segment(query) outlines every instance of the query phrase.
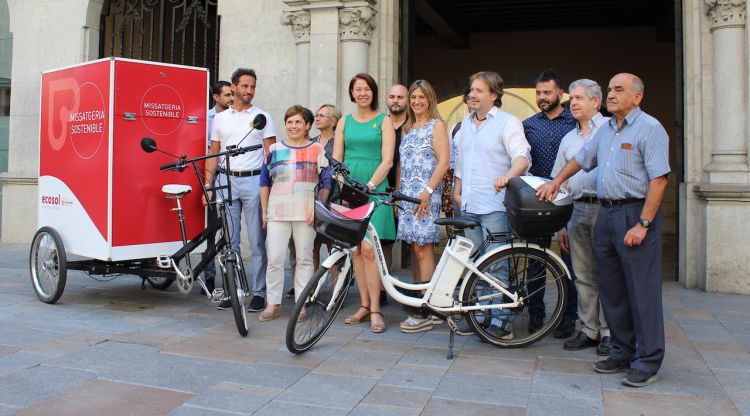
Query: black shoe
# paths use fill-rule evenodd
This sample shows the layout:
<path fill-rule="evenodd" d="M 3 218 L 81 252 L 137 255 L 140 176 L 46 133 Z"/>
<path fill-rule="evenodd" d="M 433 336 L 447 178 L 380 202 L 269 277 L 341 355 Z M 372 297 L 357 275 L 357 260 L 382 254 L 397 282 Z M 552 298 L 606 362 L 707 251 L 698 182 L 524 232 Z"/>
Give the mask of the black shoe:
<path fill-rule="evenodd" d="M 598 341 L 593 339 L 589 337 L 582 331 L 574 338 L 570 339 L 564 343 L 564 350 L 579 350 L 591 347 L 598 346 Z"/>
<path fill-rule="evenodd" d="M 647 373 L 642 371 L 638 369 L 633 368 L 628 371 L 627 375 L 623 377 L 621 381 L 623 385 L 634 387 L 643 387 L 648 385 L 656 381 L 658 377 L 656 373 L 652 374 Z"/>
<path fill-rule="evenodd" d="M 249 313 L 250 312 L 258 312 L 262 311 L 265 307 L 265 301 L 263 297 L 257 295 L 252 298 L 248 308 Z"/>
<path fill-rule="evenodd" d="M 596 349 L 597 355 L 604 356 L 608 356 L 610 352 L 611 348 L 611 338 L 608 336 L 604 336 L 601 340 Z"/>
<path fill-rule="evenodd" d="M 383 306 L 388 304 L 388 299 L 387 294 L 385 291 L 381 291 L 380 294 L 379 302 L 380 306 Z"/>
<path fill-rule="evenodd" d="M 231 302 L 232 301 L 228 298 L 223 300 L 217 305 L 217 309 L 220 310 L 224 310 L 233 308 L 232 307 Z"/>
<path fill-rule="evenodd" d="M 513 333 L 502 328 L 496 325 L 491 325 L 485 330 L 488 334 L 495 338 L 503 340 L 511 340 L 515 337 Z"/>
<path fill-rule="evenodd" d="M 289 298 L 294 299 L 295 295 L 295 291 L 294 288 L 291 288 L 285 295 L 286 298 Z"/>
<path fill-rule="evenodd" d="M 608 358 L 607 359 L 596 362 L 593 367 L 596 372 L 604 374 L 611 374 L 628 371 L 630 369 L 629 362 L 625 361 L 619 361 Z"/>
<path fill-rule="evenodd" d="M 572 337 L 574 334 L 576 325 L 574 320 L 568 318 L 564 318 L 558 325 L 553 332 L 553 336 L 556 338 L 563 339 Z"/>
<path fill-rule="evenodd" d="M 534 314 L 530 316 L 528 327 L 529 334 L 533 334 L 540 330 L 544 324 L 544 316 L 540 314 Z"/>

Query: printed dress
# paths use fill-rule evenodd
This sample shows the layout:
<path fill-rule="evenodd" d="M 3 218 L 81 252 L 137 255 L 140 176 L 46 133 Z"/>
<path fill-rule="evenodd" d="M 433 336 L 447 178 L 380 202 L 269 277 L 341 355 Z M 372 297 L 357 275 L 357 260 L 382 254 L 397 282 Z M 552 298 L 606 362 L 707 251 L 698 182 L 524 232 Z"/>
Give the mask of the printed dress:
<path fill-rule="evenodd" d="M 432 132 L 436 119 L 432 119 L 421 127 L 410 129 L 402 139 L 399 149 L 400 155 L 400 192 L 406 195 L 417 198 L 425 191 L 425 187 L 432 176 L 437 164 L 437 160 L 432 145 L 433 136 Z M 439 243 L 439 227 L 433 223 L 440 216 L 442 185 L 438 185 L 430 197 L 429 203 L 430 207 L 429 214 L 418 219 L 414 212 L 415 204 L 400 202 L 404 209 L 399 211 L 397 238 L 410 244 L 415 242 L 420 245 L 431 243 L 435 244 Z"/>

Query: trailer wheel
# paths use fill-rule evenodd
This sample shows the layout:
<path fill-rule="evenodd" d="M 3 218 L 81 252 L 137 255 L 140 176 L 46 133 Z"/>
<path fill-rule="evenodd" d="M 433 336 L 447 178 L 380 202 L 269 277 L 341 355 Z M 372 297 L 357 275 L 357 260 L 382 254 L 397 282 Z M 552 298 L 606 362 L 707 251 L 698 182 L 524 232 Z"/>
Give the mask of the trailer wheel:
<path fill-rule="evenodd" d="M 67 275 L 67 262 L 65 250 L 61 238 L 57 232 L 50 227 L 42 227 L 35 235 L 32 242 L 29 260 L 32 283 L 37 296 L 43 303 L 54 304 L 61 296 L 65 287 Z"/>
<path fill-rule="evenodd" d="M 165 290 L 173 284 L 174 280 L 167 277 L 153 276 L 147 276 L 146 279 L 150 285 L 155 289 L 160 290 Z"/>

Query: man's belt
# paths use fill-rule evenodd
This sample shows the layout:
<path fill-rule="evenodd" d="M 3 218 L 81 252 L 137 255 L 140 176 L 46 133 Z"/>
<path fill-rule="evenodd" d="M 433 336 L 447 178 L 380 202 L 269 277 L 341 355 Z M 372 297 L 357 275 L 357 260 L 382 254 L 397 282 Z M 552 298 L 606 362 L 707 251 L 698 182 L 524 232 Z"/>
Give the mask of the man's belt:
<path fill-rule="evenodd" d="M 230 171 L 226 171 L 222 169 L 220 172 L 229 176 L 240 177 L 247 177 L 259 175 L 261 173 L 261 169 L 254 170 L 240 171 L 236 171 L 232 170 Z"/>
<path fill-rule="evenodd" d="M 614 207 L 619 206 L 636 203 L 641 203 L 646 200 L 642 198 L 627 198 L 625 199 L 614 200 L 610 199 L 599 199 L 600 204 L 604 207 Z"/>
<path fill-rule="evenodd" d="M 574 200 L 574 202 L 580 202 L 590 204 L 597 204 L 599 203 L 599 199 L 595 196 L 581 196 L 583 197 Z"/>

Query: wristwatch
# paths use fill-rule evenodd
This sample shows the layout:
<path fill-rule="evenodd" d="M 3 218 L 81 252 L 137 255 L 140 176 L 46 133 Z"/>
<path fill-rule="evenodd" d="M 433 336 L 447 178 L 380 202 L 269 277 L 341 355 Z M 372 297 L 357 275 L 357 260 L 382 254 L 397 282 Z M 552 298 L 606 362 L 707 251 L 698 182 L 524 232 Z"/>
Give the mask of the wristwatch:
<path fill-rule="evenodd" d="M 644 228 L 648 229 L 651 225 L 651 221 L 648 220 L 643 218 L 640 218 L 639 220 L 639 224 L 643 226 Z"/>
<path fill-rule="evenodd" d="M 425 185 L 425 189 L 428 193 L 428 194 L 432 195 L 434 191 L 429 185 Z"/>

